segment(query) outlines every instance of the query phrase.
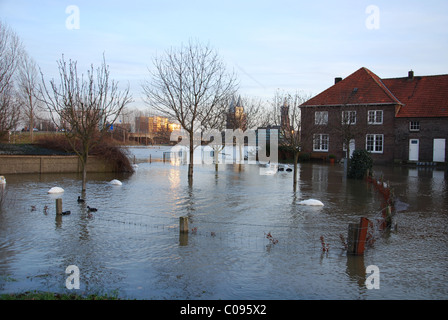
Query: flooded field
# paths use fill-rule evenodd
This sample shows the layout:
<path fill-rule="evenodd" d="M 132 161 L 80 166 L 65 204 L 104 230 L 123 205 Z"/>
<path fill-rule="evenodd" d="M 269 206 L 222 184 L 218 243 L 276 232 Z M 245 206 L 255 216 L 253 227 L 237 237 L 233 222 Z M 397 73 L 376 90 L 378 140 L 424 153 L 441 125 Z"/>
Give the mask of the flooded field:
<path fill-rule="evenodd" d="M 348 223 L 357 223 L 360 217 L 374 218 L 381 210 L 381 196 L 367 182 L 346 180 L 342 164 L 300 163 L 298 189 L 294 194 L 292 187 L 292 172 L 280 172 L 274 175 L 260 175 L 260 166 L 252 164 L 220 164 L 217 172 L 214 165 L 195 165 L 193 188 L 188 186 L 186 165 L 161 161 L 164 148 L 130 148 L 138 167 L 133 175 L 89 174 L 85 204 L 77 202 L 81 187 L 80 175 L 8 175 L 3 190 L 3 204 L 0 213 L 0 293 L 20 292 L 31 290 L 66 292 L 67 267 L 73 265 L 79 267 L 80 293 L 114 293 L 123 298 L 146 299 L 448 299 L 448 193 L 447 172 L 431 168 L 375 167 L 375 174 L 389 180 L 397 199 L 397 211 L 393 218 L 394 227 L 381 235 L 363 256 L 346 255 L 340 236 L 347 237 Z M 380 289 L 368 289 L 365 284 L 366 268 L 372 264 L 379 268 Z M 56 217 L 55 200 L 58 196 L 62 198 L 64 211 L 70 210 L 70 215 Z M 179 233 L 180 216 L 188 216 L 190 232 L 184 236 Z M 298 202 L 312 198 L 324 202 L 323 207 L 303 206 Z M 59 195 L 50 195 L 46 192 L 57 185 L 66 191 Z M 322 252 L 321 236 L 329 246 L 328 252 Z M 112 179 L 121 180 L 122 186 L 110 185 Z M 98 208 L 97 212 L 89 213 L 87 206 Z"/>

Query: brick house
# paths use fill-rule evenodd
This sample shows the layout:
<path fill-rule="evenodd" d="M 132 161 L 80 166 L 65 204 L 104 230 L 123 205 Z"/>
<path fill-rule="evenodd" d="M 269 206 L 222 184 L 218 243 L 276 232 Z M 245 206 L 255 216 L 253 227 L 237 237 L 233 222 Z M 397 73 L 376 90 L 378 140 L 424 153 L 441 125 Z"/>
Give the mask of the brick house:
<path fill-rule="evenodd" d="M 448 149 L 446 145 L 448 138 L 448 75 L 420 76 L 414 76 L 413 71 L 409 71 L 408 77 L 388 79 L 383 79 L 384 84 L 389 88 L 402 103 L 403 105 L 398 111 L 395 118 L 395 154 L 394 156 L 396 160 L 416 162 L 444 162 L 448 161 Z"/>
<path fill-rule="evenodd" d="M 366 68 L 361 68 L 344 79 L 335 78 L 335 84 L 301 105 L 301 129 L 302 151 L 311 153 L 313 158 L 328 158 L 332 153 L 338 159 L 345 158 L 356 149 L 367 149 L 376 163 L 391 163 L 395 161 L 432 161 L 445 162 L 447 158 L 445 145 L 448 137 L 448 75 L 420 77 L 414 77 L 412 71 L 405 78 L 382 79 Z M 415 150 L 416 139 L 419 150 Z M 418 157 L 413 156 L 415 152 L 419 153 Z"/>

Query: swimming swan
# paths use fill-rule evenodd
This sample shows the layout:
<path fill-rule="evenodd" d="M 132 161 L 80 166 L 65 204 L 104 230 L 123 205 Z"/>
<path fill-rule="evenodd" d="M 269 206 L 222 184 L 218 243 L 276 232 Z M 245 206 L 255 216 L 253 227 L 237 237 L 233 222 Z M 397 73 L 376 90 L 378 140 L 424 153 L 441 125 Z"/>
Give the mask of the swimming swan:
<path fill-rule="evenodd" d="M 300 205 L 315 206 L 324 206 L 324 205 L 321 201 L 314 199 L 307 199 L 309 200 L 304 200 L 299 202 L 298 204 Z"/>
<path fill-rule="evenodd" d="M 114 180 L 110 181 L 110 184 L 113 185 L 122 185 L 122 182 L 116 179 L 112 179 Z"/>
<path fill-rule="evenodd" d="M 64 191 L 65 190 L 59 187 L 55 187 L 51 188 L 48 192 L 50 194 L 59 193 L 63 193 Z"/>

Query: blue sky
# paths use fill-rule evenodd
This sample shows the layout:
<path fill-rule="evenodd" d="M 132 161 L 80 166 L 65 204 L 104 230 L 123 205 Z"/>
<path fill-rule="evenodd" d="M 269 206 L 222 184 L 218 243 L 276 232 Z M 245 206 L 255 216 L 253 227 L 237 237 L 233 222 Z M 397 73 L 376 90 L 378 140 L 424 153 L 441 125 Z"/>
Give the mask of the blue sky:
<path fill-rule="evenodd" d="M 361 67 L 366 67 L 382 78 L 406 76 L 411 68 L 417 75 L 448 74 L 448 1 L 355 0 L 351 1 L 297 1 L 276 0 L 238 1 L 188 0 L 110 1 L 0 0 L 0 19 L 16 31 L 29 53 L 39 65 L 47 79 L 58 77 L 56 60 L 64 56 L 78 61 L 79 70 L 86 71 L 91 64 L 98 65 L 104 53 L 111 70 L 111 76 L 124 86 L 129 83 L 135 101 L 134 106 L 143 108 L 141 82 L 149 77 L 147 67 L 151 68 L 153 58 L 167 49 L 195 39 L 209 44 L 216 49 L 229 68 L 237 73 L 240 83 L 240 94 L 270 99 L 278 88 L 290 91 L 299 90 L 312 95 L 317 94 L 332 85 L 335 77 L 345 77 Z M 65 10 L 70 4 L 79 8 L 79 29 L 67 29 L 66 20 L 72 15 Z M 366 22 L 374 23 L 375 28 L 367 27 Z M 366 11 L 372 4 L 376 11 Z"/>

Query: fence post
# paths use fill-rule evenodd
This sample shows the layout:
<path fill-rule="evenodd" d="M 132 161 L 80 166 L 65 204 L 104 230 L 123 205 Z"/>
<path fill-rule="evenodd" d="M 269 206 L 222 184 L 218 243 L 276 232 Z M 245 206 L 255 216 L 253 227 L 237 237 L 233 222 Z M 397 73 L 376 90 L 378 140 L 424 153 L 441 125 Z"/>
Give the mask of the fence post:
<path fill-rule="evenodd" d="M 350 223 L 348 227 L 347 247 L 347 253 L 350 254 L 356 254 L 357 245 L 358 233 L 358 224 L 352 223 Z"/>
<path fill-rule="evenodd" d="M 386 215 L 385 220 L 386 228 L 390 227 L 392 223 L 392 212 L 391 207 L 392 206 L 388 205 L 385 210 L 386 210 Z"/>
<path fill-rule="evenodd" d="M 57 215 L 61 215 L 62 213 L 62 200 L 63 199 L 60 198 L 56 199 L 56 213 Z"/>
<path fill-rule="evenodd" d="M 371 224 L 370 220 L 364 217 L 361 217 L 359 224 L 353 223 L 349 224 L 348 232 L 347 245 L 347 254 L 362 255 L 365 250 L 365 246 L 367 239 L 369 225 Z"/>
<path fill-rule="evenodd" d="M 180 233 L 188 233 L 188 228 L 189 230 L 188 223 L 188 217 L 184 216 L 185 217 L 180 217 L 179 221 L 179 225 Z"/>
<path fill-rule="evenodd" d="M 365 245 L 366 243 L 368 230 L 370 221 L 366 218 L 365 217 L 361 217 L 359 227 L 358 237 L 356 254 L 361 255 L 364 253 L 365 249 Z"/>

